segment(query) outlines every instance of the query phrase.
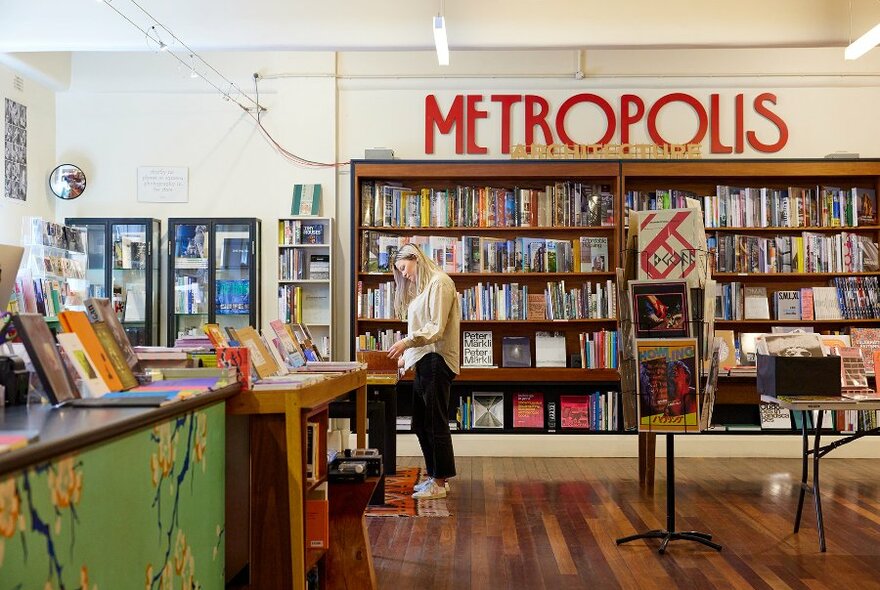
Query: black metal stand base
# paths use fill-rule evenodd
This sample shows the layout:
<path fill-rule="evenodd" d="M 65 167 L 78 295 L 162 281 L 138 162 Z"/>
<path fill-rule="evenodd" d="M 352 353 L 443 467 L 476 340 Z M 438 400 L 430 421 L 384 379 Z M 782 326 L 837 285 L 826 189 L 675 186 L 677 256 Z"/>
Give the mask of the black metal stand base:
<path fill-rule="evenodd" d="M 667 529 L 663 530 L 659 529 L 649 531 L 617 539 L 615 544 L 619 545 L 640 539 L 662 539 L 658 552 L 663 555 L 669 542 L 675 540 L 682 540 L 695 541 L 721 552 L 722 546 L 712 541 L 712 534 L 695 531 L 675 531 L 675 490 L 674 467 L 674 434 L 667 434 L 667 480 L 666 484 L 667 490 Z"/>
<path fill-rule="evenodd" d="M 716 550 L 720 551 L 722 546 L 711 541 L 712 536 L 710 534 L 694 531 L 671 532 L 664 530 L 653 530 L 619 539 L 615 542 L 619 545 L 635 540 L 642 539 L 652 539 L 654 538 L 663 539 L 658 549 L 659 554 L 664 554 L 667 546 L 671 540 L 687 540 L 699 542 Z"/>

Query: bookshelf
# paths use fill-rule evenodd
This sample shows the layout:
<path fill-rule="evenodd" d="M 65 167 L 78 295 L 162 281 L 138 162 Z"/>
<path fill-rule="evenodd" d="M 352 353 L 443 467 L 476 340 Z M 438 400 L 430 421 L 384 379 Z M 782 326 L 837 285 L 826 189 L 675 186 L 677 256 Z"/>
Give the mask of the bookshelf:
<path fill-rule="evenodd" d="M 822 333 L 842 333 L 853 327 L 880 328 L 880 308 L 872 307 L 870 294 L 880 274 L 864 255 L 880 238 L 876 195 L 880 193 L 880 160 L 837 161 L 829 160 L 704 160 L 683 162 L 621 161 L 621 177 L 624 206 L 675 201 L 675 191 L 698 198 L 703 206 L 709 250 L 715 265 L 712 275 L 720 287 L 716 295 L 721 315 L 716 315 L 715 330 L 734 330 L 738 342 L 741 333 L 769 332 L 772 327 L 809 328 Z M 799 299 L 807 289 L 812 296 L 816 287 L 834 287 L 837 280 L 841 316 L 819 315 L 816 309 L 812 318 L 775 319 L 775 293 L 797 291 Z M 750 415 L 757 417 L 758 396 L 753 376 L 739 375 L 719 379 L 716 413 L 718 420 L 744 421 Z M 743 304 L 746 290 L 755 288 L 766 294 L 769 319 L 753 313 L 747 318 Z M 865 197 L 870 205 L 871 214 L 864 214 Z M 795 253 L 788 259 L 787 249 Z"/>
<path fill-rule="evenodd" d="M 27 217 L 22 220 L 22 244 L 25 249 L 16 282 L 12 305 L 15 311 L 26 313 L 39 313 L 52 322 L 56 321 L 58 312 L 68 309 L 84 310 L 84 300 L 88 295 L 88 283 L 86 274 L 87 258 L 87 243 L 85 233 L 76 228 L 55 223 L 36 217 Z"/>
<path fill-rule="evenodd" d="M 450 416 L 454 416 L 461 395 L 470 389 L 504 390 L 506 407 L 517 391 L 545 391 L 545 401 L 556 400 L 559 383 L 569 393 L 616 389 L 619 379 L 616 369 L 585 369 L 580 367 L 580 334 L 616 330 L 614 282 L 621 240 L 619 162 L 530 161 L 436 162 L 398 161 L 355 161 L 352 165 L 352 333 L 351 352 L 364 348 L 385 349 L 406 330 L 406 323 L 394 318 L 391 311 L 393 255 L 405 241 L 414 241 L 451 276 L 461 296 L 463 316 L 460 330 L 490 330 L 496 369 L 464 369 L 454 383 Z M 554 332 L 565 338 L 564 368 L 535 367 L 535 333 Z M 502 368 L 503 342 L 506 337 L 528 337 L 531 348 L 530 368 Z M 537 296 L 531 311 L 541 307 L 541 314 L 529 311 L 529 296 Z M 520 432 L 507 425 L 503 432 Z"/>
<path fill-rule="evenodd" d="M 87 236 L 88 252 L 86 272 L 89 296 L 110 298 L 119 319 L 133 345 L 156 345 L 159 341 L 159 306 L 160 264 L 159 253 L 161 233 L 161 223 L 158 219 L 138 218 L 66 218 L 66 224 L 84 230 Z"/>
<path fill-rule="evenodd" d="M 285 323 L 303 323 L 308 326 L 314 342 L 328 360 L 334 358 L 332 342 L 334 309 L 333 284 L 334 253 L 333 248 L 333 219 L 328 217 L 302 216 L 293 216 L 278 219 L 278 317 Z"/>

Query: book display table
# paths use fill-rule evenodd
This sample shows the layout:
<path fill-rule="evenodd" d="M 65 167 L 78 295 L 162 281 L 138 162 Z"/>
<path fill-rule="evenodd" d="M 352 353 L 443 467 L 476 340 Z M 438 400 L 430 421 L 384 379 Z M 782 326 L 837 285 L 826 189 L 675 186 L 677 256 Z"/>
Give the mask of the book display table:
<path fill-rule="evenodd" d="M 363 511 L 376 483 L 368 479 L 366 485 L 343 489 L 335 484 L 330 485 L 330 549 L 307 549 L 306 544 L 306 494 L 327 479 L 326 440 L 314 439 L 317 449 L 311 478 L 307 477 L 307 431 L 312 423 L 317 425 L 317 434 L 326 431 L 330 403 L 355 391 L 357 446 L 366 447 L 366 413 L 367 405 L 366 370 L 361 369 L 350 372 L 326 375 L 324 380 L 295 389 L 276 391 L 244 391 L 229 401 L 228 413 L 247 416 L 249 420 L 250 506 L 249 532 L 229 531 L 229 534 L 247 534 L 249 539 L 248 559 L 251 588 L 306 588 L 306 575 L 313 566 L 318 565 L 321 586 L 330 588 L 351 587 L 346 580 L 346 570 L 364 573 L 357 587 L 376 588 L 376 580 L 364 522 Z M 350 507 L 347 513 L 337 504 L 354 491 L 359 491 L 357 508 Z M 356 538 L 358 551 L 345 551 L 354 543 Z M 345 540 L 343 544 L 337 535 L 343 529 Z"/>
<path fill-rule="evenodd" d="M 880 432 L 880 427 L 858 432 L 824 445 L 820 444 L 824 410 L 880 410 L 880 400 L 855 400 L 838 397 L 808 396 L 784 398 L 778 398 L 764 395 L 761 399 L 766 402 L 775 403 L 784 408 L 802 413 L 802 476 L 794 527 L 794 534 L 799 531 L 805 494 L 809 491 L 813 496 L 820 552 L 826 552 L 826 547 L 820 490 L 820 459 L 835 449 L 852 442 L 866 435 Z M 814 422 L 813 444 L 810 448 L 809 426 L 806 413 L 818 410 L 818 414 Z M 808 484 L 809 459 L 812 455 L 813 469 L 812 481 Z"/>

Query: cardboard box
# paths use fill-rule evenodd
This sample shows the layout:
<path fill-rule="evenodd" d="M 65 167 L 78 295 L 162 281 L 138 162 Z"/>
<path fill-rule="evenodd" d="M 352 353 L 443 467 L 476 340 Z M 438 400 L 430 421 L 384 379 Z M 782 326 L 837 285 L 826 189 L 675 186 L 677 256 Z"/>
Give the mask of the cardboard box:
<path fill-rule="evenodd" d="M 759 394 L 775 397 L 779 395 L 794 396 L 841 396 L 841 358 L 836 356 L 822 357 L 790 357 L 759 355 L 757 357 L 757 389 Z"/>

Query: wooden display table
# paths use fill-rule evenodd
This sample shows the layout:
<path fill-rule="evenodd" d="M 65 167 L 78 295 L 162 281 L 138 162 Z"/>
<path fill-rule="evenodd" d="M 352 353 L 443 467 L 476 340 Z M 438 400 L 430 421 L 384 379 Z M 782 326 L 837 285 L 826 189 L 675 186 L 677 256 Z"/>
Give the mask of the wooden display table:
<path fill-rule="evenodd" d="M 363 517 L 366 501 L 358 508 L 352 504 L 351 509 L 360 511 L 360 536 L 352 524 L 354 515 L 341 515 L 334 499 L 338 485 L 332 485 L 330 490 L 331 550 L 305 550 L 305 501 L 307 492 L 326 480 L 326 464 L 316 466 L 316 479 L 306 480 L 306 431 L 308 422 L 314 422 L 326 429 L 330 402 L 356 392 L 357 446 L 366 447 L 366 370 L 358 370 L 349 373 L 335 374 L 316 384 L 287 391 L 243 391 L 229 401 L 228 413 L 249 416 L 250 468 L 250 504 L 249 559 L 250 587 L 305 589 L 307 570 L 325 560 L 320 572 L 322 587 L 339 588 L 349 587 L 345 579 L 349 568 L 362 572 L 366 579 L 357 587 L 376 588 L 376 582 Z M 361 550 L 353 555 L 340 551 L 355 538 L 359 538 Z M 346 528 L 345 542 L 337 539 L 334 532 L 342 523 Z M 326 456 L 326 438 L 318 436 L 319 455 Z M 229 477 L 245 475 L 229 473 Z"/>

